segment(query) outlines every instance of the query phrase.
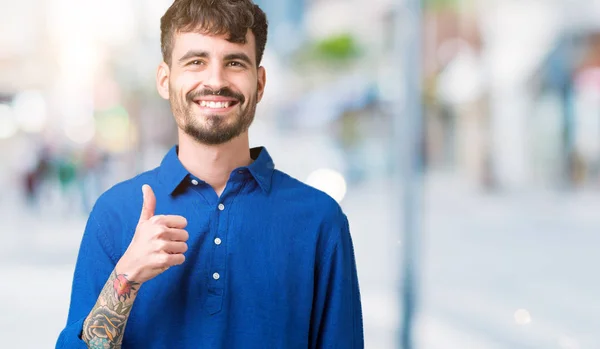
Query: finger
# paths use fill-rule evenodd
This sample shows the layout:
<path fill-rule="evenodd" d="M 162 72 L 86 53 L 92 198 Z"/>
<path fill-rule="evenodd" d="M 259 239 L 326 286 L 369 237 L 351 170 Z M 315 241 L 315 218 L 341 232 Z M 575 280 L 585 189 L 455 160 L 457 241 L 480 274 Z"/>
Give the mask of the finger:
<path fill-rule="evenodd" d="M 157 266 L 158 268 L 159 269 L 167 267 L 167 268 L 173 266 L 183 264 L 185 260 L 185 256 L 182 254 L 176 254 L 162 253 L 159 258 L 159 262 Z"/>
<path fill-rule="evenodd" d="M 184 253 L 188 250 L 188 246 L 187 243 L 178 241 L 172 241 L 165 244 L 164 251 L 171 254 L 180 254 Z"/>
<path fill-rule="evenodd" d="M 180 229 L 184 229 L 187 225 L 187 220 L 185 217 L 176 215 L 165 215 L 155 221 L 157 224 L 161 224 L 167 226 L 165 227 Z"/>
<path fill-rule="evenodd" d="M 164 215 L 155 215 L 148 221 L 151 222 L 153 224 L 163 225 L 163 226 L 165 225 L 161 223 L 162 218 L 163 220 Z"/>
<path fill-rule="evenodd" d="M 168 262 L 170 266 L 174 266 L 183 264 L 184 263 L 186 258 L 184 254 L 170 254 L 169 257 Z"/>
<path fill-rule="evenodd" d="M 161 237 L 166 240 L 168 241 L 185 242 L 189 239 L 189 234 L 186 230 L 180 229 L 171 228 L 167 228 L 167 230 L 163 232 Z"/>
<path fill-rule="evenodd" d="M 146 184 L 142 186 L 143 198 L 143 204 L 141 212 L 139 221 L 141 222 L 146 221 L 153 217 L 155 212 L 156 204 L 156 198 L 154 193 L 152 189 L 149 185 Z"/>

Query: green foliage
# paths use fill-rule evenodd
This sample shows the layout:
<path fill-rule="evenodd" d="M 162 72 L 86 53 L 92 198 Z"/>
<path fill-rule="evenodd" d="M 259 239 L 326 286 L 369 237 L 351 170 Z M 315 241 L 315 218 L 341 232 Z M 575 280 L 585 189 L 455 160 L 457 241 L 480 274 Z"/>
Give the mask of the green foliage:
<path fill-rule="evenodd" d="M 350 34 L 345 33 L 331 36 L 317 41 L 308 42 L 301 48 L 297 51 L 292 60 L 297 69 L 310 69 L 316 67 L 335 67 L 338 69 L 353 63 L 360 57 L 361 51 L 354 37 Z"/>
<path fill-rule="evenodd" d="M 315 43 L 314 52 L 317 57 L 327 60 L 342 61 L 356 57 L 359 52 L 358 46 L 353 37 L 349 34 L 340 34 L 322 40 Z"/>
<path fill-rule="evenodd" d="M 429 10 L 436 10 L 453 9 L 458 8 L 461 2 L 465 2 L 467 0 L 422 0 L 423 5 L 424 9 Z"/>

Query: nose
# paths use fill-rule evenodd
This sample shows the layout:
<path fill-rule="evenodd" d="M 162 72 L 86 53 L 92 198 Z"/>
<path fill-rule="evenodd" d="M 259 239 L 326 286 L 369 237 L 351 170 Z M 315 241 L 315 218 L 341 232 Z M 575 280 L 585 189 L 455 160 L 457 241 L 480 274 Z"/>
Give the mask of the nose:
<path fill-rule="evenodd" d="M 212 90 L 217 91 L 227 86 L 227 83 L 224 70 L 221 66 L 216 64 L 213 64 L 206 69 L 207 74 L 203 82 L 204 87 Z"/>

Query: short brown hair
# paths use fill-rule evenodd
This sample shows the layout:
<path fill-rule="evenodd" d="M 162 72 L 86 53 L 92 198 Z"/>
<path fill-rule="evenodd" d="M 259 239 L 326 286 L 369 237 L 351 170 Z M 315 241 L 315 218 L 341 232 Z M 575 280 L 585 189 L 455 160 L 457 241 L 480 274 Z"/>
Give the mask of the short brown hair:
<path fill-rule="evenodd" d="M 245 44 L 247 30 L 251 29 L 255 37 L 256 45 L 256 65 L 260 65 L 266 44 L 268 25 L 265 13 L 255 4 L 250 0 L 175 0 L 161 19 L 161 48 L 164 61 L 170 66 L 175 33 L 199 31 L 204 34 L 217 35 L 228 34 L 228 42 Z"/>

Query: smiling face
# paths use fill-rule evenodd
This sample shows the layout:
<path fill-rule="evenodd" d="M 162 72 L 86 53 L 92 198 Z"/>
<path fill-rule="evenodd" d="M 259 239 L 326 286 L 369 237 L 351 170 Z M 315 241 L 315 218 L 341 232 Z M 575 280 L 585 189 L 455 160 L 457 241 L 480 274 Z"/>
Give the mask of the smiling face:
<path fill-rule="evenodd" d="M 226 143 L 234 138 L 246 133 L 254 118 L 257 104 L 262 98 L 265 82 L 265 72 L 263 67 L 257 67 L 254 35 L 248 30 L 245 44 L 227 42 L 227 35 L 215 36 L 202 34 L 198 32 L 178 33 L 174 35 L 174 42 L 170 66 L 163 62 L 159 67 L 157 75 L 157 86 L 162 97 L 170 101 L 172 111 L 178 126 L 184 133 L 202 144 L 213 145 Z"/>

